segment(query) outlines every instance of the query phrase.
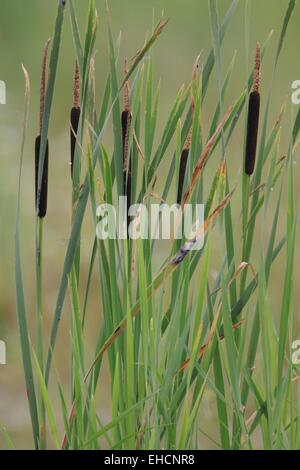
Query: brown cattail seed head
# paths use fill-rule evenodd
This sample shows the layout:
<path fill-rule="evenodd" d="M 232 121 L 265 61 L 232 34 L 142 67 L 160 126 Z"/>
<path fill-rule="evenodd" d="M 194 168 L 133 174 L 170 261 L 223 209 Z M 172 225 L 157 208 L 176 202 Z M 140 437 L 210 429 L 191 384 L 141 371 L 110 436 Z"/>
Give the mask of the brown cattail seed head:
<path fill-rule="evenodd" d="M 124 168 L 126 167 L 128 150 L 128 142 L 129 132 L 131 120 L 131 114 L 129 110 L 124 110 L 121 115 L 122 136 L 123 152 Z"/>
<path fill-rule="evenodd" d="M 128 158 L 129 148 L 129 136 L 131 121 L 131 114 L 130 110 L 124 110 L 121 115 L 122 138 L 123 150 L 123 174 L 124 194 L 127 198 L 127 226 L 129 226 L 130 221 L 130 217 L 128 216 L 128 212 L 131 202 L 131 173 L 132 169 L 131 158 Z"/>
<path fill-rule="evenodd" d="M 193 124 L 192 124 L 186 139 L 181 155 L 180 159 L 179 172 L 178 184 L 177 195 L 177 204 L 181 204 L 182 195 L 183 191 L 184 183 L 185 176 L 187 163 L 190 149 L 192 137 Z M 192 115 L 192 121 L 193 123 L 194 115 L 194 111 L 195 105 L 193 96 L 191 96 L 192 101 L 191 105 Z"/>
<path fill-rule="evenodd" d="M 192 123 L 190 129 L 185 142 L 181 155 L 179 169 L 179 173 L 177 193 L 177 204 L 181 204 L 185 176 L 187 163 L 191 144 L 192 136 L 193 125 L 195 106 L 195 102 L 192 87 L 191 88 L 191 101 Z M 196 80 L 197 76 L 197 72 L 199 65 L 199 60 L 200 56 L 198 56 L 195 63 L 193 67 L 192 80 L 192 84 Z"/>
<path fill-rule="evenodd" d="M 41 185 L 40 192 L 38 192 L 38 181 L 40 158 L 41 137 L 44 113 L 45 106 L 46 84 L 46 73 L 48 54 L 50 39 L 48 39 L 45 46 L 43 55 L 42 66 L 41 80 L 40 87 L 40 135 L 36 138 L 35 145 L 35 201 L 37 216 L 41 218 L 45 217 L 47 210 L 48 179 L 48 171 L 49 149 L 48 141 L 47 139 L 43 167 Z"/>
<path fill-rule="evenodd" d="M 131 202 L 131 177 L 132 165 L 131 158 L 129 158 L 129 137 L 130 129 L 132 118 L 130 107 L 130 102 L 129 98 L 130 90 L 129 81 L 127 80 L 125 84 L 124 91 L 124 107 L 123 111 L 121 115 L 122 139 L 123 151 L 123 174 L 124 194 L 127 198 L 127 228 L 130 222 L 130 218 L 128 212 Z M 125 59 L 125 70 L 124 68 L 125 77 L 128 73 L 128 68 L 127 59 Z"/>
<path fill-rule="evenodd" d="M 259 122 L 260 102 L 260 94 L 256 91 L 252 91 L 249 98 L 248 120 L 247 127 L 247 136 L 246 149 L 245 170 L 246 174 L 250 176 L 254 173 L 256 154 L 257 142 Z"/>
<path fill-rule="evenodd" d="M 129 136 L 131 120 L 130 100 L 129 99 L 130 90 L 129 81 L 126 81 L 124 89 L 124 108 L 121 117 L 122 134 L 123 152 L 123 164 L 124 172 L 128 171 L 127 170 L 128 164 L 128 152 Z M 125 77 L 128 73 L 128 68 L 127 59 L 125 59 L 125 70 L 124 68 Z"/>
<path fill-rule="evenodd" d="M 71 177 L 73 173 L 73 168 L 75 152 L 77 135 L 80 118 L 80 108 L 78 107 L 74 107 L 71 109 L 70 120 L 71 125 L 70 134 L 71 154 L 71 159 L 70 163 L 71 167 Z"/>
<path fill-rule="evenodd" d="M 189 148 L 184 148 L 181 154 L 179 170 L 178 188 L 177 193 L 177 204 L 181 205 L 182 196 L 183 192 L 183 188 L 185 175 L 188 158 L 189 152 Z"/>
<path fill-rule="evenodd" d="M 249 98 L 249 100 L 247 130 L 246 152 L 245 159 L 245 173 L 249 176 L 253 174 L 255 166 L 256 153 L 259 122 L 260 106 L 260 95 L 259 91 L 260 85 L 260 69 L 261 63 L 260 46 L 257 42 L 255 61 L 253 83 L 253 88 Z"/>
<path fill-rule="evenodd" d="M 73 175 L 73 168 L 75 152 L 77 135 L 80 118 L 80 76 L 77 61 L 75 65 L 75 70 L 73 84 L 73 106 L 71 110 L 70 117 L 71 128 L 70 129 L 70 134 L 71 156 L 70 162 L 71 168 L 71 178 Z"/>
<path fill-rule="evenodd" d="M 35 143 L 35 194 L 36 208 L 37 216 L 41 218 L 45 217 L 47 210 L 47 205 L 48 183 L 48 170 L 49 152 L 49 148 L 48 141 L 47 139 L 46 147 L 42 177 L 40 194 L 38 196 L 38 182 L 39 164 L 39 160 L 41 141 L 41 136 L 37 136 Z"/>

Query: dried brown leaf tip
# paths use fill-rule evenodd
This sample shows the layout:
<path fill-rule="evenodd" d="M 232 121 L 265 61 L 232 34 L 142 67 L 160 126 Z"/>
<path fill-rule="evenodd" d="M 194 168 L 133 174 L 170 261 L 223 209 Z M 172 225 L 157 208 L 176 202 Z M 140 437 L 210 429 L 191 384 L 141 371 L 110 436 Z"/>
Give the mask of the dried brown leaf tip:
<path fill-rule="evenodd" d="M 47 139 L 46 144 L 43 166 L 42 177 L 40 191 L 38 191 L 38 180 L 40 160 L 41 137 L 43 122 L 45 106 L 46 86 L 46 72 L 47 66 L 48 54 L 50 39 L 48 39 L 45 46 L 43 55 L 42 66 L 40 89 L 40 133 L 37 137 L 35 143 L 35 200 L 37 215 L 38 217 L 43 218 L 45 217 L 47 210 L 48 182 L 48 172 L 49 150 L 49 144 Z"/>
<path fill-rule="evenodd" d="M 75 68 L 73 84 L 73 106 L 71 110 L 70 117 L 70 121 L 71 125 L 70 132 L 71 156 L 70 162 L 71 168 L 71 177 L 73 177 L 73 168 L 74 160 L 76 145 L 77 135 L 80 118 L 80 111 L 81 113 L 80 104 L 80 78 L 79 67 L 76 61 Z"/>
<path fill-rule="evenodd" d="M 197 57 L 195 62 L 193 66 L 192 79 L 192 83 L 195 83 L 197 79 L 199 74 L 199 70 L 200 66 L 199 67 L 200 62 L 201 52 Z"/>
<path fill-rule="evenodd" d="M 142 48 L 135 55 L 132 59 L 133 63 L 130 70 L 133 70 L 145 55 L 162 32 L 165 27 L 168 23 L 168 20 L 164 20 L 162 19 L 156 27 L 151 37 L 150 38 Z"/>
<path fill-rule="evenodd" d="M 256 49 L 255 65 L 254 69 L 253 84 L 252 92 L 250 93 L 249 100 L 248 114 L 247 131 L 246 151 L 245 160 L 245 173 L 249 176 L 253 174 L 255 166 L 257 143 L 258 131 L 259 125 L 260 103 L 260 95 L 259 91 L 260 85 L 260 75 L 261 61 L 260 46 L 258 42 Z"/>

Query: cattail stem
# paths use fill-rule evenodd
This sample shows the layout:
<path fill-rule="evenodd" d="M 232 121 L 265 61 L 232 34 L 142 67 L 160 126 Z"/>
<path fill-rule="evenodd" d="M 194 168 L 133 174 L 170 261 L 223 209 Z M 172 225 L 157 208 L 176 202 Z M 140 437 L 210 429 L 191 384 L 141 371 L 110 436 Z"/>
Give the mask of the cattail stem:
<path fill-rule="evenodd" d="M 44 159 L 40 158 L 41 148 L 41 139 L 45 106 L 46 84 L 46 73 L 48 53 L 50 39 L 48 39 L 45 46 L 42 63 L 42 68 L 40 88 L 40 105 L 39 134 L 35 142 L 35 202 L 37 218 L 36 219 L 36 243 L 35 247 L 36 279 L 36 312 L 37 356 L 38 361 L 41 372 L 44 376 L 44 358 L 43 341 L 44 335 L 43 310 L 42 277 L 43 221 L 47 211 L 48 177 L 49 151 L 49 145 L 47 139 L 45 150 Z M 46 412 L 42 396 L 42 392 L 39 388 L 38 401 L 40 419 L 39 440 L 39 449 L 46 449 Z M 42 176 L 39 187 L 39 176 L 41 160 L 43 160 L 43 167 L 41 171 Z"/>
<path fill-rule="evenodd" d="M 37 342 L 36 352 L 37 350 L 37 357 L 42 374 L 44 374 L 44 355 L 43 340 L 44 336 L 43 325 L 43 302 L 42 279 L 43 239 L 43 218 L 37 217 L 36 238 L 36 316 L 37 324 L 36 328 Z M 41 392 L 39 392 L 39 403 L 40 425 L 40 449 L 46 449 L 46 414 Z"/>
<path fill-rule="evenodd" d="M 242 220 L 243 232 L 243 255 L 246 248 L 246 236 L 248 220 L 249 205 L 250 187 L 250 180 L 247 175 L 244 175 L 243 188 L 242 196 L 243 206 Z M 243 258 L 244 260 L 244 255 Z"/>
<path fill-rule="evenodd" d="M 260 95 L 259 91 L 260 83 L 260 66 L 261 62 L 260 55 L 260 47 L 257 43 L 256 54 L 254 72 L 253 84 L 253 88 L 250 94 L 249 99 L 248 115 L 247 130 L 246 153 L 245 158 L 245 172 L 249 177 L 253 174 L 255 166 L 257 143 L 258 131 L 259 125 L 260 103 Z"/>

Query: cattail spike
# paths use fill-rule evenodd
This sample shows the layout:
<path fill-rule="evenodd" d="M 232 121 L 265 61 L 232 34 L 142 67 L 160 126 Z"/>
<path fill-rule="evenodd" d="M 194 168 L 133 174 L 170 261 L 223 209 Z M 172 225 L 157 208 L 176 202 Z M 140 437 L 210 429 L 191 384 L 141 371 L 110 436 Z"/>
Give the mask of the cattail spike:
<path fill-rule="evenodd" d="M 256 90 L 250 93 L 249 102 L 247 132 L 246 152 L 245 167 L 245 172 L 249 177 L 253 174 L 255 167 L 256 154 L 258 133 L 259 122 L 260 104 L 260 95 Z"/>
<path fill-rule="evenodd" d="M 75 69 L 73 85 L 73 107 L 76 108 L 80 108 L 80 76 L 79 69 L 77 61 L 76 61 L 75 65 Z"/>
<path fill-rule="evenodd" d="M 43 55 L 42 68 L 41 80 L 40 87 L 40 133 L 41 135 L 43 119 L 45 103 L 46 83 L 46 73 L 48 54 L 49 47 L 51 39 L 49 38 L 46 43 L 45 46 Z"/>
<path fill-rule="evenodd" d="M 75 152 L 77 136 L 78 129 L 80 118 L 80 108 L 76 107 L 77 108 L 73 107 L 71 110 L 70 118 L 71 126 L 70 133 L 71 153 L 71 158 L 70 162 L 71 168 L 71 176 L 73 176 L 73 168 Z"/>
<path fill-rule="evenodd" d="M 256 50 L 255 63 L 254 72 L 253 87 L 253 91 L 259 92 L 260 84 L 260 79 L 261 59 L 261 51 L 260 44 L 261 43 L 257 42 Z"/>
<path fill-rule="evenodd" d="M 124 194 L 127 198 L 127 211 L 131 203 L 131 173 L 132 169 L 131 158 L 128 158 L 129 148 L 129 137 L 131 122 L 131 114 L 129 110 L 123 110 L 121 117 L 122 134 L 123 152 L 123 174 Z M 127 226 L 129 225 L 130 219 L 128 216 L 127 221 Z"/>
<path fill-rule="evenodd" d="M 194 117 L 195 105 L 195 101 L 193 96 L 191 96 L 191 104 L 192 120 L 192 124 L 191 126 L 185 142 L 184 145 L 183 149 L 185 150 L 185 149 L 189 150 L 191 145 L 192 135 L 193 125 Z"/>
<path fill-rule="evenodd" d="M 124 107 L 123 111 L 121 115 L 122 139 L 123 149 L 123 172 L 124 194 L 127 198 L 127 228 L 130 222 L 130 217 L 128 216 L 128 212 L 131 202 L 131 178 L 132 164 L 131 159 L 129 156 L 129 139 L 130 129 L 132 117 L 130 107 L 130 100 L 129 102 L 130 87 L 128 79 L 125 83 L 124 92 Z M 127 59 L 125 59 L 125 70 L 124 68 L 125 77 L 128 73 L 128 66 Z"/>
<path fill-rule="evenodd" d="M 189 150 L 191 145 L 192 133 L 192 125 L 187 136 L 186 140 L 184 144 L 183 150 Z"/>
<path fill-rule="evenodd" d="M 177 193 L 177 204 L 181 204 L 182 197 L 184 185 L 184 182 L 189 153 L 192 137 L 194 116 L 195 106 L 195 101 L 193 93 L 193 83 L 196 81 L 199 64 L 200 54 L 196 60 L 192 70 L 191 98 L 192 123 L 184 144 L 180 159 L 179 172 L 178 184 Z"/>
<path fill-rule="evenodd" d="M 248 113 L 247 132 L 246 150 L 245 159 L 245 172 L 249 177 L 253 174 L 255 167 L 256 154 L 259 123 L 260 107 L 260 95 L 259 91 L 260 85 L 260 67 L 261 63 L 260 50 L 260 46 L 257 42 L 255 62 L 253 88 L 250 94 L 249 99 Z"/>
<path fill-rule="evenodd" d="M 71 170 L 71 176 L 73 179 L 73 168 L 75 153 L 78 128 L 80 120 L 80 115 L 81 111 L 80 106 L 80 77 L 79 68 L 76 60 L 75 66 L 75 70 L 73 84 L 73 106 L 71 110 L 70 117 L 71 128 L 70 129 L 70 134 L 71 156 L 70 162 Z"/>
<path fill-rule="evenodd" d="M 127 80 L 124 87 L 124 107 L 121 118 L 122 131 L 123 153 L 123 162 L 124 172 L 126 173 L 128 166 L 128 153 L 129 135 L 131 120 L 131 114 L 129 96 L 130 92 L 130 88 L 129 81 Z M 125 67 L 124 69 L 125 77 L 128 73 L 128 63 L 126 58 L 125 61 Z"/>
<path fill-rule="evenodd" d="M 129 102 L 130 88 L 129 82 L 128 79 L 125 83 L 124 88 L 124 111 L 129 111 L 130 109 L 130 100 Z M 125 59 L 125 66 L 124 71 L 126 77 L 128 73 L 128 62 L 126 57 Z"/>
<path fill-rule="evenodd" d="M 44 112 L 45 106 L 46 84 L 46 74 L 48 54 L 49 46 L 51 39 L 49 38 L 46 42 L 43 55 L 42 66 L 40 89 L 40 135 L 36 138 L 35 145 L 35 201 L 37 216 L 40 218 L 44 218 L 46 214 L 47 210 L 48 179 L 48 170 L 49 150 L 49 146 L 47 139 L 46 144 L 44 159 L 40 192 L 38 190 L 38 181 L 40 158 L 41 137 L 42 131 Z"/>
<path fill-rule="evenodd" d="M 180 160 L 179 173 L 178 185 L 177 194 L 177 204 L 180 205 L 181 203 L 183 191 L 184 182 L 189 152 L 189 148 L 184 148 L 182 151 Z"/>

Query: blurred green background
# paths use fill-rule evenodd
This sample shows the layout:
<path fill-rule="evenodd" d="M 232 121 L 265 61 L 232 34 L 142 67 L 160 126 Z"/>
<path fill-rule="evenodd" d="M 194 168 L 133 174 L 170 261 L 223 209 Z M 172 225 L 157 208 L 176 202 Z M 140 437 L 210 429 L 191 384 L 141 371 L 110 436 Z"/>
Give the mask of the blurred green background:
<path fill-rule="evenodd" d="M 0 107 L 0 336 L 7 343 L 7 366 L 0 366 L 0 425 L 5 425 L 18 448 L 31 448 L 30 426 L 25 393 L 16 319 L 14 280 L 14 236 L 17 178 L 24 95 L 24 86 L 21 64 L 28 70 L 31 82 L 31 99 L 29 129 L 26 146 L 22 191 L 22 249 L 24 265 L 24 281 L 29 315 L 34 316 L 34 160 L 33 155 L 34 139 L 38 132 L 39 88 L 41 56 L 46 39 L 52 35 L 56 12 L 57 0 L 0 0 L 0 79 L 5 81 L 7 88 L 7 104 Z M 188 84 L 196 56 L 201 52 L 205 60 L 211 47 L 208 0 L 109 0 L 114 37 L 122 30 L 122 44 L 119 70 L 122 75 L 124 58 L 133 56 L 143 43 L 147 33 L 163 12 L 171 20 L 153 51 L 156 84 L 161 77 L 160 125 L 164 122 L 178 88 L 184 83 Z M 72 78 L 74 66 L 74 52 L 69 17 L 67 13 L 64 29 L 49 137 L 51 150 L 48 214 L 45 224 L 45 308 L 47 326 L 51 320 L 70 226 L 71 190 L 68 160 L 69 137 L 68 122 L 72 98 Z M 249 0 L 251 14 L 250 27 L 250 55 L 245 54 L 245 12 L 246 0 L 240 0 L 236 13 L 228 29 L 222 50 L 222 67 L 224 74 L 235 51 L 236 59 L 232 81 L 226 99 L 226 105 L 234 101 L 243 89 L 250 65 L 252 66 L 256 41 L 264 42 L 271 30 L 274 32 L 262 73 L 262 98 L 265 106 L 282 21 L 287 5 L 287 0 Z M 272 91 L 271 119 L 273 123 L 284 101 L 287 105 L 283 128 L 282 153 L 286 152 L 285 144 L 290 132 L 291 115 L 298 109 L 290 104 L 291 82 L 300 78 L 299 39 L 300 8 L 298 4 L 292 20 Z M 96 92 L 100 100 L 108 69 L 108 47 L 106 35 L 104 1 L 96 0 L 100 25 L 96 49 Z M 238 181 L 242 160 L 243 132 L 244 120 L 241 119 L 227 155 L 232 172 L 230 177 L 233 182 Z M 204 130 L 208 130 L 210 117 L 217 102 L 217 82 L 213 73 L 203 115 Z M 280 290 L 283 261 L 279 260 L 276 266 L 278 277 L 274 276 L 271 286 L 273 304 L 280 301 Z M 79 23 L 83 34 L 88 2 L 84 0 L 76 0 Z M 92 233 L 83 233 L 83 267 L 87 267 Z M 68 325 L 65 319 L 60 338 L 60 352 L 66 365 L 69 356 L 62 339 L 68 332 Z M 230 4 L 229 0 L 218 0 L 221 17 Z M 214 419 L 208 403 L 206 420 Z M 299 286 L 300 274 L 298 269 L 296 280 Z M 283 224 L 286 214 L 281 213 Z M 163 171 L 159 176 L 163 182 Z M 110 142 L 109 133 L 105 138 Z"/>

